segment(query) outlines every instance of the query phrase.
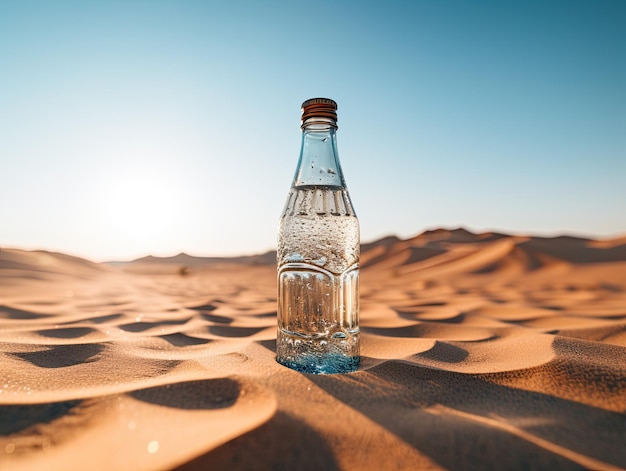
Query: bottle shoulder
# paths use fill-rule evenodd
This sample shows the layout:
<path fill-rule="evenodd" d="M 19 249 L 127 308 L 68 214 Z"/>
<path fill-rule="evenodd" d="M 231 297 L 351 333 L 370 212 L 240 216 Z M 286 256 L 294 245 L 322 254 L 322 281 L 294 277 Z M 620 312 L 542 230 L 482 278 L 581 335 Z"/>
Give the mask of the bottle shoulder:
<path fill-rule="evenodd" d="M 320 185 L 302 185 L 291 188 L 284 208 L 281 217 L 296 216 L 338 216 L 357 217 L 349 195 L 348 190 L 344 187 Z"/>

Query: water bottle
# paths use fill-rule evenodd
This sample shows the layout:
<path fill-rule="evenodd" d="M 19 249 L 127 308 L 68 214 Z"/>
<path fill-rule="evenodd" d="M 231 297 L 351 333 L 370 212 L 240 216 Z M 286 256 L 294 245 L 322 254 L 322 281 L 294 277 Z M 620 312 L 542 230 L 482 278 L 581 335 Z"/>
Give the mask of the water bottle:
<path fill-rule="evenodd" d="M 359 362 L 359 264 L 360 246 L 359 223 L 350 198 L 339 160 L 336 137 L 337 125 L 337 103 L 324 97 L 306 100 L 302 105 L 302 143 L 296 171 L 279 224 L 277 259 L 278 270 L 277 361 L 290 368 L 307 373 L 347 373 L 357 369 Z"/>

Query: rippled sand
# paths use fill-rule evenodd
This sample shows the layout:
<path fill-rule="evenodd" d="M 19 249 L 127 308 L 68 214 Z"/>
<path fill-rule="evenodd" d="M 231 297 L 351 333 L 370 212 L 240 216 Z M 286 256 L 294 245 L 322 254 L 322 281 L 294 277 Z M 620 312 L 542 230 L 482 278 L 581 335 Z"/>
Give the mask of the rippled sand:
<path fill-rule="evenodd" d="M 0 249 L 0 470 L 301 469 L 623 469 L 626 465 L 626 239 L 595 241 L 565 237 L 548 239 L 438 230 L 407 240 L 388 238 L 363 247 L 361 288 L 362 363 L 358 372 L 347 375 L 305 376 L 275 363 L 276 272 L 270 256 L 227 260 L 203 260 L 184 256 L 113 265 L 99 264 L 61 254 Z"/>

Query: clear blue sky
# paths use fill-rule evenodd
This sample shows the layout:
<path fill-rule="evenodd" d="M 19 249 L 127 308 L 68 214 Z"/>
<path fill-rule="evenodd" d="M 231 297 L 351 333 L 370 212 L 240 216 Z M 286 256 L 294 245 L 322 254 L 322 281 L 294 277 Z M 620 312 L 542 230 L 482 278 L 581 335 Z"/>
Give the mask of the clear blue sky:
<path fill-rule="evenodd" d="M 184 251 L 197 255 L 257 253 L 274 248 L 277 223 L 295 169 L 300 143 L 299 117 L 302 100 L 321 95 L 339 102 L 339 149 L 346 179 L 359 217 L 364 242 L 393 233 L 406 238 L 428 228 L 462 225 L 471 229 L 552 235 L 562 233 L 606 237 L 626 232 L 626 1 L 470 1 L 426 0 L 378 2 L 350 1 L 34 1 L 0 0 L 0 245 L 61 251 L 98 260 L 131 258 L 147 254 L 168 255 Z"/>

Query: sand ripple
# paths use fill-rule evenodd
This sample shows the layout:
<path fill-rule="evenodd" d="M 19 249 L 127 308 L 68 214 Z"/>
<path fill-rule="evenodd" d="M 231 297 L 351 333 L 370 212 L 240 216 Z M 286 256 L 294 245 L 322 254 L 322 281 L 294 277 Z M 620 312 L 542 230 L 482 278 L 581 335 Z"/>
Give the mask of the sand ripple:
<path fill-rule="evenodd" d="M 3 470 L 129 469 L 294 469 L 308 462 L 312 469 L 483 469 L 497 463 L 497 469 L 617 469 L 626 467 L 626 255 L 622 240 L 597 242 L 571 238 L 545 239 L 454 231 L 433 231 L 405 241 L 391 238 L 365 246 L 362 279 L 362 365 L 353 375 L 305 376 L 275 363 L 276 267 L 244 261 L 199 262 L 182 271 L 176 259 L 107 266 L 59 254 L 2 249 L 0 258 L 0 461 Z"/>

